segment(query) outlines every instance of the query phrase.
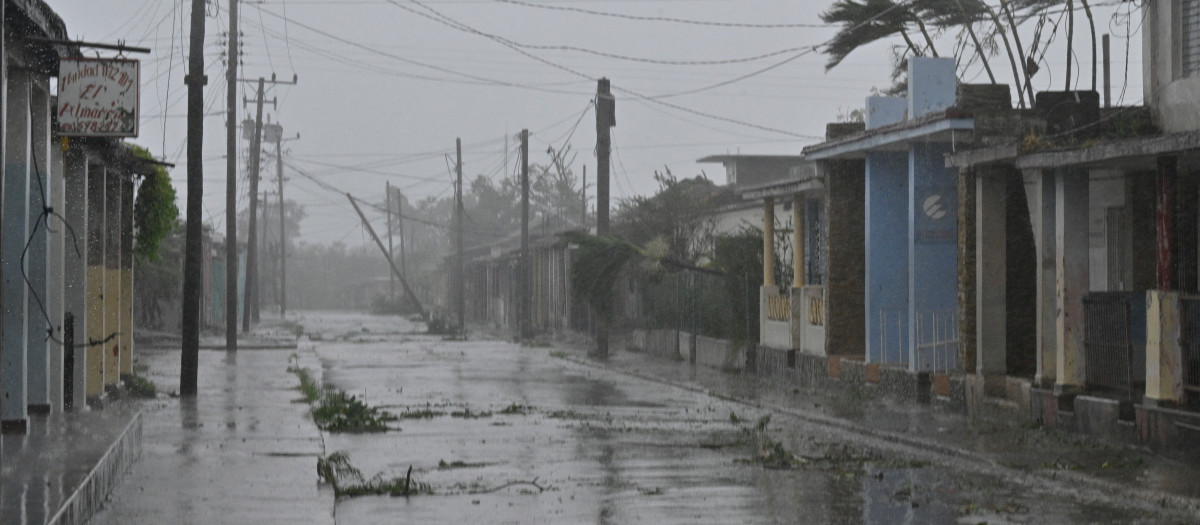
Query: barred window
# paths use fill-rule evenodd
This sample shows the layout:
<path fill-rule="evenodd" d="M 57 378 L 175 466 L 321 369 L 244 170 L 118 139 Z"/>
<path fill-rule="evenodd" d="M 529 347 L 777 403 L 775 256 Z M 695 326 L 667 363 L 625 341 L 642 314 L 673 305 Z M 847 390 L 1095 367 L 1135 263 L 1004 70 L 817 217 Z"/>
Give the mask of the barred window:
<path fill-rule="evenodd" d="M 1182 0 L 1182 18 L 1181 22 L 1182 40 L 1182 56 L 1183 76 L 1190 77 L 1200 77 L 1200 0 Z"/>
<path fill-rule="evenodd" d="M 805 276 L 807 285 L 826 285 L 826 269 L 827 249 L 826 230 L 825 226 L 826 216 L 823 198 L 811 198 L 807 200 L 805 214 L 805 245 Z"/>

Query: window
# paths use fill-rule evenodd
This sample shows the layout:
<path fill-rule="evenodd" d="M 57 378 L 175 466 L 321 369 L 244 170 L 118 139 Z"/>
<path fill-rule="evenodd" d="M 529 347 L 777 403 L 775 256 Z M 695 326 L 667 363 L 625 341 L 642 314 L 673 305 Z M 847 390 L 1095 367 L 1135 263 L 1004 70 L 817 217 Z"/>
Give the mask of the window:
<path fill-rule="evenodd" d="M 824 198 L 811 198 L 807 200 L 805 211 L 805 259 L 805 277 L 808 285 L 824 285 L 827 255 Z"/>
<path fill-rule="evenodd" d="M 1182 36 L 1182 57 L 1183 77 L 1200 77 L 1200 0 L 1182 0 L 1181 32 Z"/>

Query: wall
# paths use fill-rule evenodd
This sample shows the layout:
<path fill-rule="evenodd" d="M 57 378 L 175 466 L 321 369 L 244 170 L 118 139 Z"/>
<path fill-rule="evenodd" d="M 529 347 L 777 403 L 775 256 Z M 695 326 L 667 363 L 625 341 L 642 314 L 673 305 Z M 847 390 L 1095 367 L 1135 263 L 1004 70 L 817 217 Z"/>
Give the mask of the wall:
<path fill-rule="evenodd" d="M 1183 76 L 1181 52 L 1183 36 L 1181 23 L 1182 15 L 1180 0 L 1160 0 L 1144 3 L 1142 24 L 1143 44 L 1143 68 L 1144 100 L 1153 110 L 1157 123 L 1167 132 L 1178 132 L 1200 130 L 1200 105 L 1195 102 L 1200 99 L 1200 78 Z"/>
<path fill-rule="evenodd" d="M 923 332 L 933 332 L 933 315 L 957 317 L 957 216 L 957 170 L 945 167 L 944 156 L 950 152 L 950 144 L 917 143 L 910 148 L 909 191 L 909 256 L 910 316 L 913 322 L 909 342 L 910 348 L 915 348 Z M 909 367 L 924 369 L 933 359 L 933 355 L 919 356 L 913 354 L 909 362 Z M 932 338 L 932 333 L 926 333 L 923 337 Z"/>
<path fill-rule="evenodd" d="M 825 346 L 827 355 L 863 356 L 865 351 L 865 238 L 864 190 L 863 161 L 834 161 L 827 164 L 829 171 L 826 178 L 826 222 L 828 243 Z"/>
<path fill-rule="evenodd" d="M 907 362 L 909 261 L 908 254 L 908 200 L 909 196 L 908 157 L 907 152 L 872 152 L 867 156 L 865 197 L 866 209 L 865 237 L 866 245 L 866 309 L 865 313 L 867 362 Z"/>

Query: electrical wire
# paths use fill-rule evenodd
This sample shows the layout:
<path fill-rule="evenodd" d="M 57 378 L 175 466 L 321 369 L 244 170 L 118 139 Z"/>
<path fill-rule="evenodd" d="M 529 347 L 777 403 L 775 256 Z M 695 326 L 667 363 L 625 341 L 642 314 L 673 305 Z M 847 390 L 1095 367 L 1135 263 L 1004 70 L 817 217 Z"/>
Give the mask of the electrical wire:
<path fill-rule="evenodd" d="M 667 22 L 692 25 L 737 28 L 770 29 L 819 28 L 827 28 L 832 26 L 825 24 L 797 23 L 763 24 L 727 22 L 717 22 L 655 16 L 640 16 L 609 12 L 605 12 L 573 7 L 564 7 L 513 0 L 493 0 L 499 2 L 533 8 L 561 11 L 638 21 Z"/>

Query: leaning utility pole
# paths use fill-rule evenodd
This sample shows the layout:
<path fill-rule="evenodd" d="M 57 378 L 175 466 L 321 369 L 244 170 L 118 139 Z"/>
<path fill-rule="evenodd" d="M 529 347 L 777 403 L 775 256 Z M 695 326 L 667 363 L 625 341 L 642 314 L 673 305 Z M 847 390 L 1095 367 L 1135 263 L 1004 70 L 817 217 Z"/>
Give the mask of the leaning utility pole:
<path fill-rule="evenodd" d="M 464 222 L 463 215 L 462 154 L 460 138 L 456 138 L 456 202 L 455 221 L 457 253 L 455 267 L 455 276 L 456 284 L 455 301 L 458 318 L 458 329 L 460 333 L 465 333 L 465 285 L 463 231 Z"/>
<path fill-rule="evenodd" d="M 230 0 L 229 11 L 230 16 L 228 37 L 229 43 L 227 75 L 227 134 L 226 138 L 227 154 L 226 206 L 225 285 L 225 304 L 226 348 L 227 352 L 235 352 L 237 348 L 237 272 L 238 267 L 236 222 L 237 178 L 237 131 L 238 121 L 236 117 L 237 72 L 239 60 L 238 49 L 238 0 Z"/>
<path fill-rule="evenodd" d="M 606 235 L 609 227 L 609 189 L 610 151 L 611 147 L 610 128 L 615 126 L 615 100 L 610 91 L 610 82 L 606 77 L 598 80 L 596 100 L 597 155 L 596 194 L 596 232 L 598 236 Z M 612 312 L 596 312 L 596 327 L 597 357 L 608 357 L 609 343 L 609 317 Z"/>
<path fill-rule="evenodd" d="M 249 204 L 247 238 L 246 274 L 243 298 L 243 307 L 242 330 L 248 333 L 257 298 L 256 290 L 257 284 L 257 232 L 256 227 L 258 192 L 258 183 L 261 153 L 262 119 L 264 88 L 265 80 L 260 76 L 258 83 L 256 101 L 256 116 L 253 135 L 251 138 L 250 155 Z"/>
<path fill-rule="evenodd" d="M 390 181 L 385 181 L 385 194 L 386 204 L 387 226 L 388 248 L 388 256 L 389 260 L 394 260 L 393 248 L 392 213 L 392 206 Z M 389 300 L 395 301 L 395 276 L 390 274 L 390 287 Z"/>
<path fill-rule="evenodd" d="M 180 395 L 184 397 L 196 397 L 198 387 L 199 320 L 202 277 L 201 256 L 202 252 L 203 165 L 202 154 L 203 140 L 204 86 L 207 82 L 203 61 L 206 4 L 205 0 L 192 0 L 191 27 L 189 54 L 189 71 L 185 78 L 188 89 L 188 108 L 186 145 L 187 172 L 186 237 L 182 313 L 182 333 Z"/>
<path fill-rule="evenodd" d="M 519 337 L 523 340 L 531 336 L 531 291 L 529 245 L 529 172 L 528 143 L 529 133 L 527 129 L 522 129 L 521 136 L 521 242 L 518 280 L 519 278 L 520 293 L 518 299 L 520 307 L 519 326 Z"/>
<path fill-rule="evenodd" d="M 421 316 L 427 319 L 426 312 L 405 278 L 397 268 L 394 262 L 389 260 L 389 266 L 393 273 L 399 280 L 405 293 L 409 298 L 417 309 Z M 348 193 L 346 195 L 356 212 L 359 216 L 365 228 L 385 257 L 387 256 L 386 249 L 376 233 L 361 210 L 353 196 Z"/>

